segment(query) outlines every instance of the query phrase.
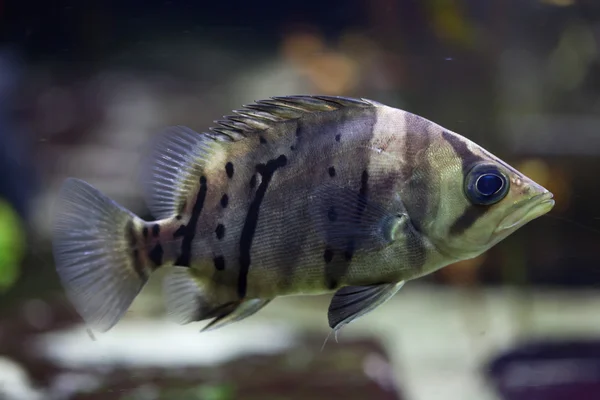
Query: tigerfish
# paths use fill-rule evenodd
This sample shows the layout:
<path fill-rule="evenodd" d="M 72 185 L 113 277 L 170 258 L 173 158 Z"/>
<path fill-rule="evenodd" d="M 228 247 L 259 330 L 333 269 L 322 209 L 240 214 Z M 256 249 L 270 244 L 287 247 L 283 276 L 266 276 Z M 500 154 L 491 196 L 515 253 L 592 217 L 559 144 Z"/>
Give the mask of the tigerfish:
<path fill-rule="evenodd" d="M 90 327 L 103 332 L 112 328 L 124 315 L 153 272 L 168 267 L 163 283 L 166 310 L 181 324 L 212 319 L 203 330 L 216 329 L 251 316 L 279 296 L 334 293 L 328 311 L 329 327 L 336 331 L 389 300 L 407 281 L 422 277 L 452 263 L 480 255 L 530 221 L 550 211 L 554 205 L 552 193 L 472 141 L 418 115 L 370 100 L 335 96 L 278 96 L 249 104 L 218 121 L 207 132 L 199 133 L 183 126 L 170 127 L 157 135 L 146 154 L 142 177 L 145 200 L 155 221 L 144 221 L 82 180 L 67 178 L 58 194 L 52 229 L 53 251 L 57 272 L 70 302 Z"/>

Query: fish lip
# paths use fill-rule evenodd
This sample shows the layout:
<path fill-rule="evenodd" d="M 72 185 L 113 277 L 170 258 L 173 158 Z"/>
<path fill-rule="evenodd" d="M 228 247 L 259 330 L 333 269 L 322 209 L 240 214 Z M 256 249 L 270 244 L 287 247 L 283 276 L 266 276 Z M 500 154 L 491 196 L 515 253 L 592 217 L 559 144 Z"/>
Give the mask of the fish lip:
<path fill-rule="evenodd" d="M 519 204 L 516 209 L 503 219 L 495 230 L 496 233 L 508 230 L 525 224 L 549 212 L 553 208 L 555 203 L 552 192 L 547 191 L 537 195 L 528 200 L 525 204 Z"/>

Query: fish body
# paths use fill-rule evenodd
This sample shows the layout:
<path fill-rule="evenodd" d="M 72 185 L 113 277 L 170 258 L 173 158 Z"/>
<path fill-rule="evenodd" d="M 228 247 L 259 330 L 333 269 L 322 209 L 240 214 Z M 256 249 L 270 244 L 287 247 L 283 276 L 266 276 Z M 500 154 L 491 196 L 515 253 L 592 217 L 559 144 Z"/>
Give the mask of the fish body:
<path fill-rule="evenodd" d="M 369 100 L 323 96 L 287 96 L 258 101 L 217 122 L 209 131 L 201 134 L 184 127 L 174 127 L 157 136 L 146 159 L 143 179 L 148 206 L 156 221 L 145 222 L 86 183 L 69 177 L 59 193 L 53 233 L 53 245 L 57 271 L 72 302 L 87 323 L 100 330 L 110 330 L 122 317 L 151 274 L 158 268 L 170 268 L 164 286 L 167 309 L 181 323 L 212 319 L 206 329 L 216 329 L 254 314 L 277 296 L 335 293 L 329 308 L 329 326 L 336 330 L 386 302 L 408 281 L 430 273 L 449 264 L 479 255 L 528 222 L 549 211 L 554 203 L 550 192 L 473 142 L 420 116 Z"/>

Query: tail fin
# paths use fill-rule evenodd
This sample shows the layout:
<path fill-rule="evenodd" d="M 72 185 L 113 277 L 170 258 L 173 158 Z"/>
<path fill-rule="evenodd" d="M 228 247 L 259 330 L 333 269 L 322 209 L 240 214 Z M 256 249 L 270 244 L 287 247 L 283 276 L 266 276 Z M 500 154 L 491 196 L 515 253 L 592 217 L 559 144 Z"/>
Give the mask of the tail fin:
<path fill-rule="evenodd" d="M 121 319 L 147 281 L 149 272 L 141 260 L 137 244 L 138 234 L 144 222 L 135 215 L 119 205 L 85 182 L 77 179 L 69 178 L 63 184 L 58 196 L 56 211 L 53 223 L 53 250 L 57 272 L 65 289 L 67 296 L 83 319 L 93 328 L 99 331 L 108 331 Z"/>

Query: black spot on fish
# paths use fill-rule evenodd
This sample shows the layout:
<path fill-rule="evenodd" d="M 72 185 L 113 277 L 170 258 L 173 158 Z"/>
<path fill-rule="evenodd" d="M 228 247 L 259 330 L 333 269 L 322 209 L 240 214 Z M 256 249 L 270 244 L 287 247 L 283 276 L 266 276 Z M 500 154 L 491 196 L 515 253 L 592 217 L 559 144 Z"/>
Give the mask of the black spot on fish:
<path fill-rule="evenodd" d="M 303 140 L 303 135 L 304 137 L 306 132 L 306 128 L 302 122 L 302 120 L 297 120 L 296 128 L 295 133 L 296 138 L 295 143 L 289 148 L 293 151 L 295 151 L 298 147 L 299 143 Z"/>
<path fill-rule="evenodd" d="M 179 220 L 183 219 L 182 218 L 182 217 L 179 213 L 177 216 L 176 214 L 176 219 Z"/>
<path fill-rule="evenodd" d="M 220 204 L 222 208 L 227 208 L 229 200 L 227 194 L 223 194 L 222 198 L 221 196 Z"/>
<path fill-rule="evenodd" d="M 335 140 L 338 142 L 340 142 L 341 136 L 342 135 L 338 134 L 335 136 Z"/>
<path fill-rule="evenodd" d="M 186 225 L 182 225 L 173 233 L 173 237 L 175 237 L 176 238 L 184 235 L 186 230 Z"/>
<path fill-rule="evenodd" d="M 329 221 L 334 222 L 337 220 L 338 216 L 334 206 L 331 206 L 328 211 L 328 215 L 327 213 L 328 219 Z"/>
<path fill-rule="evenodd" d="M 223 256 L 218 256 L 213 258 L 213 262 L 216 270 L 221 271 L 223 271 L 225 268 L 225 260 Z"/>
<path fill-rule="evenodd" d="M 333 259 L 334 253 L 332 249 L 328 247 L 326 247 L 326 248 L 323 255 L 324 260 L 326 263 L 330 263 Z"/>
<path fill-rule="evenodd" d="M 251 263 L 250 251 L 257 225 L 260 207 L 272 178 L 277 169 L 281 168 L 287 165 L 287 157 L 281 154 L 278 158 L 270 160 L 265 164 L 258 164 L 256 167 L 257 172 L 261 174 L 262 178 L 259 186 L 256 191 L 254 199 L 249 206 L 248 210 L 241 233 L 239 246 L 240 250 L 240 268 L 238 282 L 238 294 L 240 298 L 244 298 L 246 294 L 247 284 L 247 277 Z"/>
<path fill-rule="evenodd" d="M 192 210 L 192 214 L 187 225 L 183 225 L 174 233 L 174 237 L 184 236 L 183 237 L 181 248 L 181 253 L 174 265 L 189 267 L 191 260 L 191 250 L 192 242 L 195 236 L 197 223 L 202 211 L 207 193 L 207 182 L 206 177 L 202 176 L 200 178 L 200 187 Z"/>
<path fill-rule="evenodd" d="M 227 162 L 225 168 L 227 176 L 231 179 L 233 177 L 234 173 L 234 167 L 232 163 L 231 162 Z"/>
<path fill-rule="evenodd" d="M 266 144 L 267 142 L 267 141 L 262 135 L 261 137 L 260 135 L 259 140 L 261 144 Z"/>
<path fill-rule="evenodd" d="M 162 247 L 160 243 L 157 243 L 148 254 L 148 257 L 153 264 L 154 264 L 155 268 L 161 265 L 162 265 L 164 252 Z"/>
<path fill-rule="evenodd" d="M 152 227 L 152 234 L 155 238 L 159 236 L 160 232 L 160 225 L 158 224 L 154 224 Z"/>
<path fill-rule="evenodd" d="M 144 226 L 143 229 L 142 234 L 143 232 L 143 237 L 146 238 L 148 237 L 148 233 L 149 233 L 148 227 Z"/>
<path fill-rule="evenodd" d="M 250 188 L 254 189 L 256 187 L 257 179 L 256 174 L 253 174 L 249 183 L 250 187 Z"/>
<path fill-rule="evenodd" d="M 220 240 L 224 237 L 225 233 L 225 228 L 223 224 L 218 224 L 216 230 L 215 228 L 215 233 L 218 239 Z"/>
<path fill-rule="evenodd" d="M 328 172 L 330 177 L 335 177 L 336 173 L 335 167 L 332 166 L 328 168 Z"/>

